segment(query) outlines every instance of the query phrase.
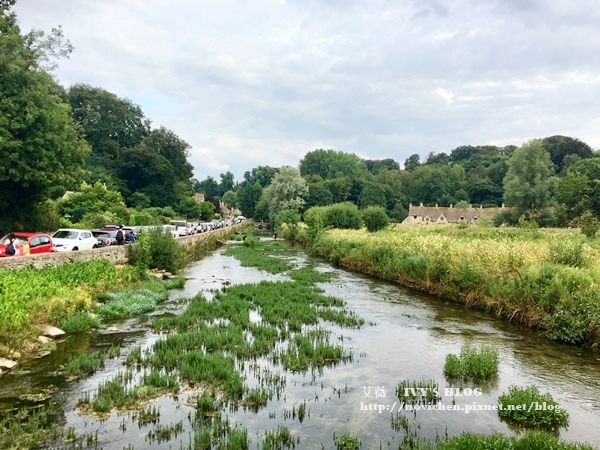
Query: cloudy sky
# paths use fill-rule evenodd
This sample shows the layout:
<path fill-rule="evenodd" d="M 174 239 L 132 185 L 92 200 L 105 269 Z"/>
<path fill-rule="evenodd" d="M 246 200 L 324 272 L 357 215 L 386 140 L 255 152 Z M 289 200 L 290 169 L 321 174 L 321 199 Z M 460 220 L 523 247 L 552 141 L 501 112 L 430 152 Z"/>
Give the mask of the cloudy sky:
<path fill-rule="evenodd" d="M 140 106 L 155 128 L 165 126 L 191 145 L 190 160 L 199 179 L 231 170 L 239 182 L 245 171 L 260 165 L 297 165 L 304 154 L 319 147 L 351 152 L 368 159 L 392 158 L 402 163 L 409 155 L 448 152 L 460 145 L 519 145 L 530 139 L 560 134 L 581 139 L 596 149 L 600 148 L 600 9 L 598 0 L 85 0 L 18 0 L 14 9 L 24 32 L 33 28 L 48 31 L 59 24 L 75 48 L 69 60 L 62 60 L 55 75 L 63 86 L 84 83 L 110 91 Z"/>

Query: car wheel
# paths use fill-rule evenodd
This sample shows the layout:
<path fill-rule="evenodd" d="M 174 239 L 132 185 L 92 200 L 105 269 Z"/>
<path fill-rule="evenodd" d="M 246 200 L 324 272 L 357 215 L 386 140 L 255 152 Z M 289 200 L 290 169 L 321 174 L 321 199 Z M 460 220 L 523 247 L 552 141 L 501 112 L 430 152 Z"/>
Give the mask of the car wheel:
<path fill-rule="evenodd" d="M 71 250 L 74 251 L 78 251 L 79 250 L 78 247 L 75 247 Z"/>
<path fill-rule="evenodd" d="M 98 245 L 95 245 L 92 247 L 93 249 L 98 248 Z"/>

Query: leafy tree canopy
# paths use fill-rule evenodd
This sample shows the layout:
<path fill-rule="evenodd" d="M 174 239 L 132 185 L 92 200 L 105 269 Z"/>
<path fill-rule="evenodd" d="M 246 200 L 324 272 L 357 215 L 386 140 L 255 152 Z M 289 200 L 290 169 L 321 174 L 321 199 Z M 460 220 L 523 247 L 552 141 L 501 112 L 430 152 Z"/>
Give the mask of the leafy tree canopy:
<path fill-rule="evenodd" d="M 301 209 L 308 194 L 308 188 L 305 181 L 298 170 L 289 166 L 282 166 L 279 170 L 268 187 L 263 190 L 263 197 L 269 205 L 269 211 L 270 217 L 275 217 L 280 212 L 286 209 Z"/>
<path fill-rule="evenodd" d="M 44 33 L 34 31 L 22 36 L 15 14 L 9 11 L 15 2 L 5 0 L 0 3 L 0 95 L 0 157 L 3 163 L 0 168 L 0 219 L 3 228 L 22 228 L 35 226 L 36 210 L 47 194 L 49 188 L 55 185 L 70 187 L 77 185 L 82 172 L 81 168 L 89 148 L 79 134 L 75 123 L 71 118 L 69 105 L 63 101 L 64 91 L 42 67 L 55 56 L 67 55 L 71 44 L 63 43 L 61 31 L 55 29 L 49 37 L 45 38 Z"/>
<path fill-rule="evenodd" d="M 529 212 L 535 215 L 540 213 L 544 208 L 548 206 L 551 198 L 555 192 L 558 185 L 558 180 L 554 175 L 554 168 L 548 152 L 544 147 L 541 140 L 537 139 L 528 142 L 514 152 L 508 163 L 509 168 L 504 181 L 504 197 L 508 206 L 515 206 L 519 212 Z"/>
<path fill-rule="evenodd" d="M 342 177 L 348 177 L 352 180 L 362 179 L 366 177 L 368 172 L 366 165 L 358 156 L 340 151 L 317 149 L 306 154 L 300 162 L 300 173 L 304 176 L 315 174 L 319 175 L 324 179 L 330 179 Z"/>

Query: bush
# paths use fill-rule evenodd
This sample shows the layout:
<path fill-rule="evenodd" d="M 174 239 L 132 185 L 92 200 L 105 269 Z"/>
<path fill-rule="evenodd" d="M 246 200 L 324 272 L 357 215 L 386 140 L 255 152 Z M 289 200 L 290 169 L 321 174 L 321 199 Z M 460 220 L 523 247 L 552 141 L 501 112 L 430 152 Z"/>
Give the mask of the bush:
<path fill-rule="evenodd" d="M 579 224 L 581 231 L 586 237 L 590 238 L 594 238 L 597 234 L 600 229 L 600 221 L 589 211 L 587 211 L 581 215 L 579 219 Z"/>
<path fill-rule="evenodd" d="M 350 202 L 341 203 L 335 204 L 325 207 L 323 219 L 324 219 L 324 226 L 327 227 L 342 229 L 360 229 L 362 222 L 360 212 L 357 206 Z"/>
<path fill-rule="evenodd" d="M 509 392 L 501 395 L 498 400 L 503 407 L 497 411 L 500 417 L 525 427 L 537 427 L 553 429 L 568 425 L 569 415 L 557 402 L 555 402 L 550 394 L 541 394 L 535 385 L 524 388 L 513 385 L 509 387 Z"/>
<path fill-rule="evenodd" d="M 138 239 L 139 245 L 132 245 L 128 246 L 128 263 L 136 267 L 141 274 L 147 269 L 157 269 L 175 273 L 183 267 L 183 251 L 171 234 L 164 231 L 160 226 L 149 231 L 143 231 L 139 234 Z"/>
<path fill-rule="evenodd" d="M 384 228 L 388 225 L 389 221 L 386 211 L 383 207 L 375 206 L 370 206 L 362 211 L 362 219 L 366 227 L 369 232 L 374 232 Z"/>

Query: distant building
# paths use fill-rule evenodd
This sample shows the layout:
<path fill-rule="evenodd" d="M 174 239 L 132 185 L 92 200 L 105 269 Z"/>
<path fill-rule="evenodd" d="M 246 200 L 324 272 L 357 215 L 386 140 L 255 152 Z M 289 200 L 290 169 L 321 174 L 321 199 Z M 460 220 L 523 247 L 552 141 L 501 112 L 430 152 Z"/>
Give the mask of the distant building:
<path fill-rule="evenodd" d="M 508 209 L 503 204 L 501 207 L 483 208 L 482 206 L 473 208 L 471 204 L 468 208 L 454 208 L 452 204 L 448 207 L 440 207 L 437 205 L 434 207 L 423 206 L 422 202 L 419 206 L 409 205 L 409 213 L 401 224 L 420 224 L 424 225 L 433 224 L 447 224 L 465 222 L 475 224 L 483 218 L 492 221 L 497 214 Z"/>

